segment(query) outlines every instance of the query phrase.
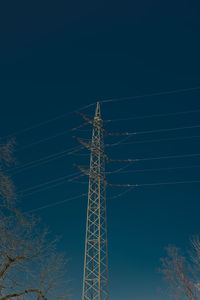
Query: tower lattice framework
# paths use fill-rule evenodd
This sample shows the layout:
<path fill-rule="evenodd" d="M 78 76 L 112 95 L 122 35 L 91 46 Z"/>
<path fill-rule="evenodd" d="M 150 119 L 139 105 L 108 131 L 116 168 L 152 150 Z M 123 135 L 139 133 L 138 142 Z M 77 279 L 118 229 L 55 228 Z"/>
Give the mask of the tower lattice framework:
<path fill-rule="evenodd" d="M 107 230 L 106 203 L 105 190 L 106 186 L 105 177 L 105 160 L 103 134 L 103 122 L 101 117 L 100 106 L 98 101 L 96 108 L 96 110 L 93 122 L 92 137 L 90 148 L 91 153 L 90 158 L 89 183 L 88 196 L 87 219 L 86 228 L 85 253 L 84 264 L 83 289 L 82 300 L 108 300 L 109 295 L 108 282 L 108 267 L 107 244 Z"/>

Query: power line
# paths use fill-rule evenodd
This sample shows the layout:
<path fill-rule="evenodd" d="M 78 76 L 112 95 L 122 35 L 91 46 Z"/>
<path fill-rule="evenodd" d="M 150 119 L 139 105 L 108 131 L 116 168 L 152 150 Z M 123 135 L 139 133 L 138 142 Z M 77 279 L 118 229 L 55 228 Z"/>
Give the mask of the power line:
<path fill-rule="evenodd" d="M 189 88 L 183 89 L 179 89 L 168 91 L 157 92 L 135 96 L 125 97 L 115 98 L 107 99 L 100 101 L 102 103 L 115 102 L 127 100 L 133 100 L 150 97 L 164 95 L 176 94 L 181 93 L 193 91 L 198 90 L 200 90 L 200 86 L 198 86 L 196 87 Z M 42 126 L 50 123 L 70 115 L 77 112 L 88 108 L 96 104 L 96 102 L 93 102 L 89 104 L 80 108 L 66 113 L 49 119 L 25 128 L 14 132 L 10 134 L 3 137 L 4 138 L 6 138 L 18 135 L 22 133 L 30 131 L 30 130 L 38 128 Z"/>
<path fill-rule="evenodd" d="M 109 174 L 122 173 L 120 172 L 127 168 L 131 166 L 129 165 L 133 165 L 133 161 L 132 163 L 129 163 L 122 167 L 117 169 L 118 170 L 110 171 L 111 172 L 107 171 L 106 174 Z"/>
<path fill-rule="evenodd" d="M 55 138 L 66 134 L 73 131 L 77 130 L 81 125 L 80 126 L 73 128 L 63 131 L 51 136 L 45 138 L 32 143 L 24 146 L 19 149 L 19 151 L 26 149 L 39 144 L 44 142 Z"/>
<path fill-rule="evenodd" d="M 193 126 L 189 126 L 181 127 L 166 129 L 161 129 L 149 131 L 144 131 L 136 132 L 136 134 L 142 134 L 157 133 L 161 132 L 174 131 L 187 129 L 200 128 L 200 125 L 195 125 Z"/>
<path fill-rule="evenodd" d="M 66 113 L 55 117 L 42 122 L 36 124 L 25 128 L 14 132 L 11 134 L 7 135 L 2 138 L 5 138 L 15 136 L 22 133 L 27 132 L 33 129 L 38 128 L 49 123 L 53 122 L 70 115 L 77 112 L 88 108 L 96 104 L 97 103 L 92 103 L 85 106 L 81 107 L 80 108 Z"/>
<path fill-rule="evenodd" d="M 200 125 L 195 125 L 193 126 L 189 126 L 179 127 L 163 129 L 159 129 L 148 131 L 129 132 L 115 133 L 109 133 L 110 136 L 123 136 L 136 135 L 145 134 L 158 133 L 162 132 L 175 131 L 187 129 L 200 128 Z"/>
<path fill-rule="evenodd" d="M 130 188 L 125 190 L 125 191 L 120 193 L 115 196 L 112 197 L 108 200 L 112 200 L 120 197 L 126 194 L 135 188 L 136 187 L 130 187 Z"/>
<path fill-rule="evenodd" d="M 166 156 L 156 157 L 146 158 L 132 159 L 128 159 L 120 160 L 110 159 L 111 162 L 132 162 L 147 161 L 154 160 L 169 159 L 180 158 L 191 157 L 195 157 L 200 156 L 200 153 L 196 153 L 198 154 L 192 154 L 180 155 Z"/>
<path fill-rule="evenodd" d="M 168 185 L 185 184 L 200 183 L 200 180 L 193 180 L 191 181 L 180 181 L 164 182 L 152 183 L 136 184 L 109 184 L 109 186 L 120 187 L 136 187 L 149 186 L 153 186 Z"/>
<path fill-rule="evenodd" d="M 157 96 L 167 95 L 176 94 L 187 92 L 200 90 L 200 86 L 195 87 L 182 89 L 177 89 L 169 91 L 153 92 L 155 93 L 146 94 L 135 96 L 125 97 L 117 98 L 113 98 L 100 101 L 101 103 L 118 102 L 128 100 L 135 100 L 145 98 Z"/>
<path fill-rule="evenodd" d="M 171 182 L 163 182 L 157 183 L 143 184 L 139 184 L 129 185 L 131 184 L 125 185 L 118 185 L 110 184 L 110 186 L 130 187 L 131 188 L 121 193 L 116 196 L 110 198 L 110 200 L 112 200 L 122 196 L 127 193 L 134 189 L 135 187 L 148 186 L 153 186 L 168 185 L 185 184 L 200 183 L 200 180 L 195 180 L 193 181 L 189 181 Z M 63 200 L 51 203 L 34 209 L 26 211 L 25 213 L 30 213 L 45 209 L 51 207 L 53 207 L 67 202 L 83 197 L 88 195 L 85 193 L 78 196 L 73 197 Z"/>
<path fill-rule="evenodd" d="M 72 155 L 77 152 L 84 148 L 82 147 L 74 147 L 72 148 L 64 151 L 58 152 L 58 153 L 43 157 L 43 158 L 30 162 L 21 166 L 11 169 L 11 171 L 13 170 L 15 174 L 24 170 L 30 169 L 30 168 L 34 167 L 47 163 L 56 159 L 59 159 L 66 156 L 67 155 Z M 120 141 L 112 144 L 106 144 L 105 147 L 114 147 L 120 145 L 124 145 L 142 143 L 156 142 L 163 141 L 169 141 L 186 139 L 199 138 L 200 136 L 192 136 L 182 137 L 163 139 L 147 140 L 139 141 L 135 141 L 126 143 L 122 143 L 126 140 L 130 138 L 130 136 L 126 137 Z M 82 156 L 85 156 L 89 154 L 87 154 L 82 154 Z"/>
<path fill-rule="evenodd" d="M 153 169 L 154 168 L 149 169 L 151 168 L 145 169 L 139 169 L 129 170 L 121 172 L 121 169 L 123 169 L 123 168 L 120 168 L 114 171 L 108 172 L 105 173 L 107 174 L 111 174 L 118 173 L 123 174 L 130 173 L 141 172 L 162 171 L 172 170 L 181 169 L 187 169 L 200 168 L 200 165 L 193 165 L 191 166 L 174 167 L 161 168 L 157 168 Z M 127 168 L 127 166 L 125 166 L 124 169 Z"/>
<path fill-rule="evenodd" d="M 152 186 L 167 185 L 184 184 L 200 183 L 200 180 L 196 180 L 194 181 L 189 181 L 171 182 L 166 182 L 156 183 L 146 184 L 128 185 L 129 189 L 121 193 L 116 196 L 110 198 L 110 200 L 112 200 L 122 196 L 127 193 L 134 189 L 135 187 L 148 186 Z M 51 203 L 37 208 L 26 211 L 25 213 L 30 213 L 35 212 L 41 210 L 59 205 L 82 197 L 87 196 L 86 192 L 85 194 L 84 192 L 83 194 L 63 200 Z M 111 184 L 111 186 L 117 186 L 115 185 Z M 126 187 L 128 186 L 126 185 L 125 185 Z M 116 185 L 118 186 L 120 185 Z"/>
<path fill-rule="evenodd" d="M 116 133 L 111 133 L 108 135 L 133 135 L 155 133 L 161 132 L 174 131 L 186 129 L 199 128 L 200 126 L 200 125 L 194 125 L 196 126 L 191 126 L 179 127 L 175 128 L 161 129 L 149 131 L 134 132 Z M 55 138 L 66 134 L 67 133 L 71 132 L 76 130 L 82 126 L 82 125 L 63 131 L 56 134 L 40 140 L 24 146 L 19 149 L 19 150 L 23 150 L 30 147 L 37 145 L 41 143 Z M 121 142 L 117 143 L 120 144 L 120 143 Z"/>
<path fill-rule="evenodd" d="M 187 114 L 200 112 L 200 109 L 196 109 L 198 110 L 190 110 L 186 111 L 176 112 L 161 114 L 156 114 L 140 116 L 129 117 L 127 118 L 122 118 L 114 119 L 104 120 L 104 123 L 114 122 L 123 121 L 131 120 L 144 119 L 158 117 L 171 116 Z"/>
<path fill-rule="evenodd" d="M 45 209 L 51 207 L 52 207 L 65 203 L 69 202 L 73 200 L 78 199 L 87 195 L 88 194 L 81 194 L 81 195 L 65 199 L 66 200 L 63 200 L 51 203 L 37 208 L 26 211 L 25 214 L 28 213 L 30 213 Z"/>
<path fill-rule="evenodd" d="M 175 131 L 187 129 L 200 128 L 200 125 L 196 125 L 194 126 L 189 126 L 174 128 L 165 129 L 161 129 L 149 131 L 132 132 L 118 133 L 109 133 L 109 135 L 113 135 L 118 136 L 122 135 L 129 136 L 143 134 L 157 133 L 162 132 Z M 66 134 L 67 133 L 71 132 L 75 130 L 76 130 L 76 128 L 72 128 L 72 129 L 67 130 L 48 137 L 37 141 L 30 144 L 26 145 L 22 147 L 17 151 L 20 151 L 26 149 L 39 144 L 47 141 L 58 137 Z M 119 142 L 115 144 L 119 144 L 122 142 Z"/>
<path fill-rule="evenodd" d="M 44 189 L 48 188 L 52 188 L 53 186 L 52 184 L 54 183 L 56 184 L 62 182 L 60 181 L 64 181 L 66 182 L 65 180 L 72 177 L 77 175 L 81 173 L 79 172 L 78 172 L 68 175 L 56 178 L 57 179 L 50 180 L 40 184 L 34 186 L 23 190 L 21 191 L 19 191 L 18 195 L 22 195 L 22 197 L 27 195 L 26 193 L 30 191 L 31 194 L 39 191 L 44 187 Z M 50 186 L 47 185 L 51 184 Z M 47 186 L 49 187 L 46 187 Z"/>
<path fill-rule="evenodd" d="M 191 181 L 173 182 L 164 182 L 160 183 L 144 184 L 134 185 L 130 186 L 129 184 L 130 189 L 127 190 L 121 193 L 116 196 L 110 198 L 110 200 L 112 200 L 120 197 L 134 189 L 135 187 L 146 186 L 151 186 L 168 185 L 183 184 L 187 183 L 188 184 L 195 183 L 199 183 L 200 181 L 200 180 L 196 180 L 198 181 Z M 59 205 L 65 203 L 69 202 L 73 200 L 78 199 L 82 197 L 87 196 L 86 192 L 85 194 L 84 192 L 83 194 L 63 200 L 51 203 L 37 208 L 26 211 L 25 213 L 30 213 L 45 209 Z M 112 186 L 114 186 L 113 184 Z"/>
<path fill-rule="evenodd" d="M 173 138 L 159 139 L 148 140 L 136 141 L 124 143 L 120 143 L 119 144 L 124 145 L 136 144 L 145 143 L 150 143 L 164 141 L 172 141 L 188 139 L 196 138 L 200 138 L 200 135 L 196 135 L 198 136 L 186 136 Z M 105 147 L 113 147 L 118 146 L 118 144 L 118 143 L 114 143 L 112 144 L 105 144 Z"/>
<path fill-rule="evenodd" d="M 68 156 L 66 155 L 71 155 L 76 152 L 81 150 L 83 148 L 75 146 L 77 147 L 73 147 L 73 148 L 50 155 L 44 157 L 40 159 L 32 161 L 21 166 L 15 168 L 9 169 L 8 170 L 12 172 L 13 169 L 14 174 L 16 174 L 22 171 L 27 170 L 34 167 L 40 166 L 41 164 L 45 164 L 54 160 L 62 158 Z"/>
<path fill-rule="evenodd" d="M 129 137 L 131 136 L 128 136 L 124 138 L 117 142 L 110 144 L 106 144 L 103 146 L 107 147 L 111 146 L 112 147 L 117 146 L 121 144 L 122 144 L 122 145 L 127 143 L 122 143 L 125 141 L 131 138 Z"/>
<path fill-rule="evenodd" d="M 79 172 L 73 174 L 57 178 L 46 182 L 27 189 L 21 191 L 22 194 L 26 193 L 30 191 L 28 194 L 29 196 L 31 194 L 45 189 L 45 190 L 58 185 L 58 183 L 61 184 L 60 181 L 64 181 L 64 180 L 80 174 Z M 188 154 L 190 155 L 185 155 L 167 156 L 158 157 L 150 158 L 136 159 L 130 160 L 132 159 L 124 160 L 120 160 L 120 162 L 134 162 L 146 160 L 168 159 L 175 158 L 191 157 L 200 156 L 200 154 Z M 127 166 L 118 169 L 118 170 L 108 173 L 110 174 L 117 173 L 124 169 L 128 167 L 128 165 L 125 165 Z M 177 168 L 161 168 L 159 169 L 154 169 L 154 171 L 157 170 L 163 170 L 172 169 L 176 169 Z M 150 169 L 146 169 L 144 170 L 135 170 L 132 172 L 150 171 Z M 53 183 L 57 183 L 54 185 L 52 185 L 48 187 L 45 186 Z M 190 167 L 194 167 L 196 166 L 192 166 Z M 177 167 L 178 170 L 179 167 Z M 116 160 L 111 160 L 114 161 Z"/>
<path fill-rule="evenodd" d="M 59 181 L 58 183 L 52 184 L 49 186 L 42 187 L 38 189 L 34 190 L 31 192 L 26 193 L 21 195 L 21 199 L 22 198 L 33 195 L 34 194 L 42 192 L 56 187 L 64 184 L 68 183 L 68 179 L 67 181 L 63 179 L 64 180 Z"/>
<path fill-rule="evenodd" d="M 31 194 L 51 188 L 58 185 L 62 184 L 61 181 L 65 181 L 63 183 L 66 181 L 64 180 L 75 176 L 81 173 L 78 172 L 73 174 L 57 178 L 38 185 L 26 189 L 19 192 L 23 197 Z M 180 158 L 191 157 L 195 157 L 200 156 L 200 154 L 188 154 L 186 155 L 182 155 L 166 156 L 147 158 L 136 159 L 120 160 L 112 160 L 110 161 L 117 162 L 134 162 L 143 161 L 154 160 L 169 159 Z M 128 165 L 124 166 L 126 167 L 119 168 L 118 170 L 111 172 L 113 173 L 117 173 L 124 169 L 128 167 Z M 134 170 L 139 172 L 141 170 Z M 27 195 L 27 192 L 31 192 L 29 193 Z M 52 184 L 49 186 L 47 185 Z"/>

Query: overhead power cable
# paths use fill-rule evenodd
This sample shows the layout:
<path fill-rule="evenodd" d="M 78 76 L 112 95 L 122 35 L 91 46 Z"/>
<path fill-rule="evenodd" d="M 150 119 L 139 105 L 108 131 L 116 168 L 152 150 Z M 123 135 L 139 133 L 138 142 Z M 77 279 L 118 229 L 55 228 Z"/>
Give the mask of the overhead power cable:
<path fill-rule="evenodd" d="M 188 114 L 200 112 L 200 109 L 196 109 L 198 110 L 192 110 L 177 112 L 158 114 L 147 115 L 141 116 L 137 116 L 125 118 L 121 118 L 115 119 L 104 120 L 104 123 L 106 123 L 122 121 L 134 120 L 143 119 L 158 117 L 172 116 Z"/>
<path fill-rule="evenodd" d="M 74 110 L 63 114 L 49 119 L 25 128 L 14 132 L 10 134 L 3 137 L 4 138 L 12 137 L 18 135 L 40 127 L 42 126 L 58 120 L 73 114 L 79 111 L 81 111 L 90 107 L 96 104 L 96 102 L 90 104 L 79 108 L 79 109 Z"/>
<path fill-rule="evenodd" d="M 37 189 L 21 195 L 20 197 L 22 198 L 36 194 L 50 189 L 54 188 L 58 186 L 60 186 L 64 184 L 68 183 L 68 180 L 64 180 L 64 179 L 58 182 L 57 183 L 42 187 Z"/>
<path fill-rule="evenodd" d="M 131 166 L 129 165 L 133 165 L 133 162 L 132 162 L 130 163 L 129 163 L 124 166 L 113 171 L 107 171 L 106 174 L 109 174 L 122 173 L 120 172 L 127 168 Z"/>
<path fill-rule="evenodd" d="M 104 147 L 113 147 L 123 144 L 121 145 L 125 144 L 127 144 L 123 142 L 129 139 L 130 139 L 131 136 L 126 136 L 126 137 L 121 139 L 120 141 L 110 144 L 105 144 Z"/>
<path fill-rule="evenodd" d="M 54 207 L 61 204 L 69 202 L 73 200 L 81 198 L 85 196 L 87 196 L 87 194 L 82 194 L 80 195 L 68 198 L 65 199 L 60 201 L 54 202 L 51 203 L 43 206 L 41 206 L 37 208 L 26 211 L 25 210 L 25 214 L 28 213 L 30 213 L 38 211 L 52 207 Z"/>
<path fill-rule="evenodd" d="M 120 197 L 134 189 L 135 187 L 150 186 L 170 185 L 183 184 L 189 184 L 196 183 L 200 183 L 200 180 L 195 180 L 197 181 L 189 181 L 171 182 L 166 182 L 147 184 L 142 184 L 132 185 L 128 185 L 129 189 L 115 196 L 110 198 L 110 200 L 113 200 Z M 27 211 L 24 213 L 30 213 L 38 211 L 52 207 L 77 199 L 81 198 L 88 195 L 85 193 L 83 193 L 83 194 L 63 200 L 55 202 L 33 209 Z M 119 186 L 119 185 L 113 185 L 113 184 L 110 186 Z M 128 186 L 126 185 L 125 185 L 126 187 Z"/>
<path fill-rule="evenodd" d="M 35 160 L 25 164 L 18 167 L 13 168 L 9 170 L 8 168 L 8 170 L 12 172 L 13 170 L 14 174 L 16 174 L 25 170 L 39 166 L 43 164 L 45 164 L 58 159 L 65 157 L 69 155 L 71 155 L 76 152 L 81 150 L 83 148 L 79 146 L 77 146 L 70 149 L 68 149 L 64 151 L 59 152 L 54 154 L 43 157 L 37 160 Z"/>
<path fill-rule="evenodd" d="M 33 193 L 39 192 L 40 191 L 44 189 L 52 188 L 53 187 L 58 185 L 56 184 L 60 184 L 61 181 L 65 181 L 62 183 L 66 183 L 67 182 L 66 179 L 68 179 L 77 175 L 81 173 L 79 172 L 77 172 L 72 174 L 64 176 L 51 180 L 45 182 L 34 186 L 23 190 L 18 192 L 18 196 L 19 195 L 22 197 L 29 195 Z M 49 185 L 50 183 L 50 187 Z M 53 185 L 54 184 L 56 185 Z"/>
<path fill-rule="evenodd" d="M 82 125 L 78 126 L 74 128 L 69 129 L 58 133 L 54 135 L 52 135 L 43 139 L 37 141 L 26 145 L 20 148 L 18 151 L 26 149 L 39 144 L 47 141 L 61 136 L 73 131 L 77 130 L 77 129 Z"/>
<path fill-rule="evenodd" d="M 200 183 L 200 180 L 195 180 L 197 181 L 190 181 L 172 182 L 164 182 L 160 183 L 144 184 L 132 185 L 128 185 L 129 189 L 117 195 L 110 198 L 110 200 L 113 200 L 120 197 L 134 189 L 135 187 L 148 186 L 152 186 L 167 185 L 184 184 Z M 55 202 L 33 209 L 29 210 L 23 213 L 31 213 L 42 210 L 59 205 L 65 203 L 69 202 L 73 200 L 81 198 L 87 196 L 86 192 L 85 194 L 84 192 L 83 194 L 63 200 Z M 115 186 L 117 185 L 113 185 L 111 186 Z M 119 186 L 118 184 L 117 186 Z"/>
<path fill-rule="evenodd" d="M 122 196 L 128 193 L 136 187 L 131 187 L 122 192 L 118 194 L 117 195 L 110 198 L 109 199 L 109 200 L 113 200 Z"/>
<path fill-rule="evenodd" d="M 165 91 L 157 92 L 146 94 L 135 96 L 125 97 L 117 98 L 113 98 L 100 101 L 100 103 L 105 103 L 118 102 L 122 101 L 135 100 L 145 98 L 152 97 L 156 96 L 154 97 L 165 95 L 179 94 L 182 93 L 196 91 L 200 90 L 200 86 L 196 86 L 196 87 L 181 89 L 177 89 L 169 91 Z"/>
<path fill-rule="evenodd" d="M 110 136 L 123 136 L 136 135 L 145 134 L 158 133 L 162 132 L 175 131 L 187 129 L 200 128 L 200 125 L 195 125 L 193 126 L 176 127 L 175 128 L 159 129 L 148 131 L 140 131 L 130 132 L 114 133 L 109 133 Z"/>
<path fill-rule="evenodd" d="M 176 94 L 188 92 L 196 91 L 200 90 L 200 86 L 195 87 L 183 89 L 177 89 L 169 91 L 154 92 L 154 93 L 138 95 L 138 96 L 125 97 L 106 99 L 99 102 L 103 103 L 116 102 L 127 100 L 134 100 L 138 99 L 151 97 L 165 95 Z M 42 126 L 58 120 L 65 117 L 73 114 L 74 113 L 81 111 L 90 107 L 96 105 L 96 101 L 89 104 L 87 105 L 66 113 L 35 124 L 22 129 L 14 132 L 3 137 L 4 138 L 12 137 L 31 130 L 34 129 L 38 128 Z"/>
<path fill-rule="evenodd" d="M 123 168 L 120 168 L 114 171 L 106 172 L 106 174 L 113 174 L 117 173 L 124 174 L 130 173 L 145 172 L 164 171 L 182 169 L 187 169 L 200 168 L 200 165 L 193 165 L 189 166 L 174 167 L 160 168 L 155 168 L 139 169 L 130 170 L 124 171 L 120 171 L 123 170 Z M 124 168 L 125 169 L 126 167 L 127 169 L 127 164 Z"/>
<path fill-rule="evenodd" d="M 157 133 L 162 132 L 175 131 L 187 129 L 200 128 L 200 125 L 194 125 L 196 126 L 191 126 L 179 127 L 175 128 L 161 129 L 149 131 L 130 132 L 120 133 L 109 133 L 110 136 L 129 136 L 143 134 Z M 60 132 L 56 134 L 45 138 L 32 143 L 26 145 L 19 148 L 18 151 L 22 151 L 23 150 L 50 140 L 61 136 L 73 131 L 77 129 L 78 127 L 77 128 L 73 128 L 65 131 Z M 116 143 L 119 144 L 120 144 L 120 142 Z"/>
<path fill-rule="evenodd" d="M 200 180 L 193 180 L 191 181 L 180 181 L 164 182 L 152 183 L 136 184 L 109 184 L 109 186 L 120 187 L 136 187 L 149 186 L 153 186 L 168 185 L 185 184 L 200 183 Z"/>
<path fill-rule="evenodd" d="M 128 159 L 120 160 L 110 159 L 111 162 L 131 162 L 148 161 L 153 160 L 170 159 L 180 158 L 191 157 L 196 157 L 200 156 L 200 153 L 196 153 L 194 154 L 178 155 L 168 156 L 164 156 L 156 157 L 146 158 L 132 159 Z"/>
<path fill-rule="evenodd" d="M 151 139 L 139 141 L 135 141 L 124 143 L 122 141 L 118 143 L 109 144 L 105 144 L 105 147 L 114 147 L 120 145 L 128 145 L 135 144 L 146 143 L 150 143 L 164 141 L 171 141 L 182 140 L 187 139 L 200 138 L 200 135 L 196 135 L 198 136 L 186 136 L 173 138 L 157 139 L 153 139 L 153 140 Z"/>

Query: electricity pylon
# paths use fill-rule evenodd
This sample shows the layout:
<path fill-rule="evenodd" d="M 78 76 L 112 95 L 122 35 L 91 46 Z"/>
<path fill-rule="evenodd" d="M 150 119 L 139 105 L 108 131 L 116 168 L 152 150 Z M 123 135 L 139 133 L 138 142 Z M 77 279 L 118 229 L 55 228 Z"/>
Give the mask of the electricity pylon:
<path fill-rule="evenodd" d="M 101 117 L 100 106 L 98 101 L 94 118 L 92 122 L 93 127 L 92 132 L 92 140 L 89 148 L 90 150 L 90 168 L 88 173 L 89 177 L 88 202 L 87 213 L 85 248 L 83 284 L 82 300 L 108 300 L 109 295 L 108 280 L 108 267 L 107 244 L 107 230 L 106 207 L 105 186 L 106 188 L 105 173 L 105 160 L 103 134 L 104 133 L 103 126 L 103 122 Z"/>

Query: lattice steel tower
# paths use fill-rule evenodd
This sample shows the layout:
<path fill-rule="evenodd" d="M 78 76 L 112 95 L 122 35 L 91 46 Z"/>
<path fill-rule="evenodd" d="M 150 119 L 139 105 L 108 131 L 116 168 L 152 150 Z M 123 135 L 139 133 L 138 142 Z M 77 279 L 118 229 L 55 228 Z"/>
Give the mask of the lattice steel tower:
<path fill-rule="evenodd" d="M 86 229 L 85 252 L 84 264 L 83 287 L 82 300 L 108 300 L 109 295 L 108 280 L 108 270 L 107 247 L 107 231 L 106 208 L 106 204 L 105 189 L 106 185 L 105 178 L 105 159 L 103 135 L 104 131 L 102 126 L 103 122 L 101 117 L 100 106 L 98 101 L 96 108 L 96 110 L 93 122 L 92 139 L 90 146 L 90 152 L 91 150 L 90 159 L 89 182 L 88 196 L 87 219 Z"/>

